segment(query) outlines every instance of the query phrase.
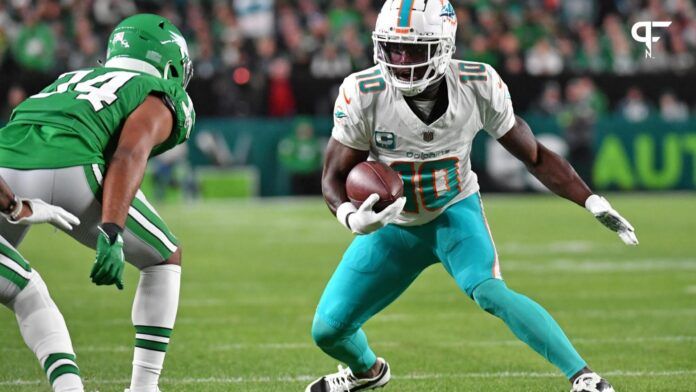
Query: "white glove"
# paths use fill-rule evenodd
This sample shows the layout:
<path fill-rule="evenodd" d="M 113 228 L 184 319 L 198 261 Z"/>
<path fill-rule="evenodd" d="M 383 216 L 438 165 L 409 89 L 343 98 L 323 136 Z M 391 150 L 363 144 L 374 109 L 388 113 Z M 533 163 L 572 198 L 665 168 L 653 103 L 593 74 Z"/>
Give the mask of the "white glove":
<path fill-rule="evenodd" d="M 617 232 L 621 240 L 628 245 L 636 245 L 639 243 L 632 225 L 615 210 L 611 206 L 605 198 L 598 195 L 591 195 L 585 202 L 585 208 L 589 211 L 605 226 L 611 230 Z"/>
<path fill-rule="evenodd" d="M 377 230 L 392 222 L 402 211 L 406 201 L 406 197 L 401 197 L 381 211 L 377 212 L 373 211 L 373 207 L 379 200 L 379 195 L 375 193 L 371 195 L 357 208 L 350 202 L 343 203 L 337 210 L 336 216 L 340 223 L 350 230 L 355 234 L 368 234 Z"/>
<path fill-rule="evenodd" d="M 79 219 L 67 211 L 60 207 L 49 204 L 39 199 L 20 199 L 17 200 L 19 204 L 27 203 L 32 210 L 32 214 L 27 217 L 16 219 L 12 218 L 20 215 L 21 209 L 10 217 L 6 217 L 10 223 L 17 224 L 49 223 L 56 227 L 65 230 L 71 230 L 80 223 Z"/>

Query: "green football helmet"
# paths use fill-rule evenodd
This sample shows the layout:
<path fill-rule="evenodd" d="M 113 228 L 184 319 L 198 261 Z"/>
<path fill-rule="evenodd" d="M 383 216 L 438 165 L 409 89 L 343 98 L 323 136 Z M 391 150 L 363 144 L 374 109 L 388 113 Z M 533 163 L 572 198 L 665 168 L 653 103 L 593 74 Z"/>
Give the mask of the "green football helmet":
<path fill-rule="evenodd" d="M 193 73 L 192 63 L 189 56 L 187 44 L 178 28 L 164 17 L 152 14 L 136 14 L 125 19 L 114 29 L 109 38 L 107 49 L 107 58 L 105 66 L 119 68 L 129 69 L 147 73 L 165 79 L 171 79 L 179 81 L 185 90 Z"/>

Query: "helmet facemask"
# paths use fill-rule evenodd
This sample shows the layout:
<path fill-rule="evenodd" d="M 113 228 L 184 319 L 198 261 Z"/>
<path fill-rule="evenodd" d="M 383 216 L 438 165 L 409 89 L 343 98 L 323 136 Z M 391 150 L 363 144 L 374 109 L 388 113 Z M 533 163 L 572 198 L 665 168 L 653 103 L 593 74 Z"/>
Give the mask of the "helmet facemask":
<path fill-rule="evenodd" d="M 182 80 L 182 86 L 185 90 L 186 89 L 193 75 L 193 66 L 192 62 L 189 58 L 188 56 L 182 59 L 182 67 L 184 74 Z"/>
<path fill-rule="evenodd" d="M 451 38 L 445 37 L 426 37 L 409 35 L 383 34 L 375 32 L 373 36 L 374 48 L 374 60 L 380 66 L 385 81 L 399 90 L 406 96 L 411 96 L 419 94 L 429 85 L 442 77 L 454 50 L 454 44 Z"/>
<path fill-rule="evenodd" d="M 179 73 L 183 73 L 183 76 L 181 78 L 181 83 L 184 90 L 186 89 L 193 75 L 193 65 L 191 60 L 187 56 L 181 59 L 181 66 L 179 67 L 174 66 L 172 62 L 168 62 L 163 73 L 163 79 L 169 79 L 170 75 L 175 78 L 179 77 Z"/>

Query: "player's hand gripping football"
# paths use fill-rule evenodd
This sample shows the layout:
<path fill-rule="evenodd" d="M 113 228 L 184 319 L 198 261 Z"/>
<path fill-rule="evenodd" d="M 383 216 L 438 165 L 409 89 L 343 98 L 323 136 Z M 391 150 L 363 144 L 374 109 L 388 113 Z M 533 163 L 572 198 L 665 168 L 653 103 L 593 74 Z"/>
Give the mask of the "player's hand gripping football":
<path fill-rule="evenodd" d="M 19 207 L 8 217 L 8 221 L 14 224 L 28 224 L 49 223 L 56 227 L 65 230 L 71 230 L 80 223 L 78 218 L 60 207 L 49 204 L 39 199 L 25 199 L 17 198 Z"/>
<path fill-rule="evenodd" d="M 605 226 L 611 230 L 618 233 L 621 240 L 628 245 L 636 245 L 639 243 L 632 225 L 615 210 L 611 206 L 609 202 L 603 197 L 596 195 L 592 195 L 585 201 L 585 207 Z"/>
<path fill-rule="evenodd" d="M 378 194 L 373 193 L 363 202 L 357 210 L 349 203 L 345 203 L 346 208 L 352 207 L 352 211 L 344 212 L 345 211 L 337 212 L 339 219 L 343 218 L 343 223 L 355 234 L 368 234 L 381 228 L 392 222 L 402 211 L 406 201 L 406 197 L 401 197 L 379 212 L 375 212 L 373 208 L 380 198 Z"/>
<path fill-rule="evenodd" d="M 119 290 L 123 290 L 123 272 L 125 264 L 123 249 L 123 239 L 120 233 L 116 233 L 111 240 L 109 236 L 100 226 L 96 249 L 97 251 L 96 258 L 90 275 L 91 281 L 97 285 L 110 285 L 115 284 Z"/>

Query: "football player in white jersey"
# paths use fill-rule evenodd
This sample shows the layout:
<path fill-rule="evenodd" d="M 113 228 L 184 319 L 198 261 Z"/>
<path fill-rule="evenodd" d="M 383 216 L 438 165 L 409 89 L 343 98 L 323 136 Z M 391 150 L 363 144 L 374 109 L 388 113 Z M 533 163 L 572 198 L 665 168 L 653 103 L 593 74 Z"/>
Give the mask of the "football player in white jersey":
<path fill-rule="evenodd" d="M 371 350 L 361 326 L 398 297 L 425 268 L 437 262 L 441 263 L 460 288 L 484 310 L 500 318 L 516 336 L 558 368 L 571 382 L 573 391 L 613 391 L 612 386 L 589 368 L 549 313 L 534 301 L 509 289 L 502 279 L 496 251 L 481 205 L 476 175 L 471 171 L 470 154 L 472 141 L 479 130 L 483 129 L 526 165 L 529 171 L 556 194 L 585 207 L 627 244 L 638 244 L 633 227 L 611 207 L 605 199 L 593 193 L 565 160 L 537 142 L 527 124 L 515 115 L 507 87 L 492 67 L 487 64 L 452 60 L 457 21 L 452 6 L 445 0 L 387 0 L 379 15 L 373 37 L 376 66 L 349 76 L 341 86 L 334 113 L 334 126 L 328 148 L 322 183 L 325 200 L 340 223 L 357 235 L 327 285 L 317 307 L 312 328 L 313 339 L 324 352 L 348 366 L 314 381 L 306 388 L 307 392 L 332 392 L 366 390 L 384 386 L 390 379 L 389 364 Z M 386 162 L 403 177 L 405 196 L 379 213 L 371 211 L 379 196 L 373 194 L 358 210 L 348 201 L 345 188 L 347 173 L 365 159 Z"/>

